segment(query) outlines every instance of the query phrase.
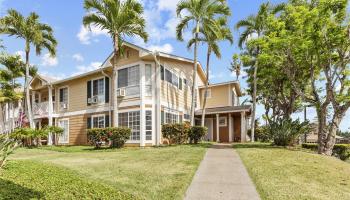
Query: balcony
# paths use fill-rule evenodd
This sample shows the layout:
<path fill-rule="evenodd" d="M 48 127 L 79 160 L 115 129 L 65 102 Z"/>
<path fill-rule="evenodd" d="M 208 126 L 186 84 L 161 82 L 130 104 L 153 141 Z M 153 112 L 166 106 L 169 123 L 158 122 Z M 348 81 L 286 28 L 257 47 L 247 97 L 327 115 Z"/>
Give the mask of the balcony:
<path fill-rule="evenodd" d="M 49 114 L 49 102 L 47 101 L 44 102 L 36 103 L 33 104 L 32 109 L 33 114 L 35 117 L 46 116 Z M 54 105 L 53 103 L 53 107 L 55 107 Z M 54 112 L 53 108 L 52 111 L 53 112 Z"/>

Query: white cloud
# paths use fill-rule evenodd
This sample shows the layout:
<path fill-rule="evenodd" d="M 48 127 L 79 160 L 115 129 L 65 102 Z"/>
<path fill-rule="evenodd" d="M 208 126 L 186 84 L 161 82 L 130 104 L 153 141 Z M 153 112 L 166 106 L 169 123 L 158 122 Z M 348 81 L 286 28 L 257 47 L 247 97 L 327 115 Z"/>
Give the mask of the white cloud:
<path fill-rule="evenodd" d="M 163 45 L 151 45 L 146 48 L 152 51 L 158 51 L 166 53 L 171 53 L 173 50 L 173 48 L 171 44 L 167 43 Z"/>
<path fill-rule="evenodd" d="M 80 62 L 84 61 L 84 57 L 79 53 L 77 53 L 73 55 L 72 58 L 77 61 Z"/>
<path fill-rule="evenodd" d="M 90 29 L 92 30 L 89 30 L 89 28 L 85 28 L 82 24 L 79 33 L 77 35 L 78 38 L 82 44 L 91 44 L 92 37 L 94 37 L 102 35 L 108 36 L 108 34 L 107 30 L 102 30 L 99 28 L 95 26 L 91 26 Z M 92 40 L 95 41 L 97 40 Z"/>
<path fill-rule="evenodd" d="M 101 62 L 93 62 L 88 65 L 80 65 L 76 67 L 77 71 L 78 72 L 73 73 L 72 76 L 78 75 L 83 73 L 95 70 L 99 68 L 102 64 Z"/>
<path fill-rule="evenodd" d="M 65 74 L 61 73 L 55 73 L 53 74 L 49 72 L 45 71 L 41 71 L 40 74 L 44 76 L 49 77 L 54 79 L 59 80 L 63 79 L 67 77 Z"/>
<path fill-rule="evenodd" d="M 58 65 L 58 61 L 57 57 L 53 57 L 48 53 L 47 53 L 43 55 L 41 59 L 42 60 L 41 65 L 44 66 L 54 66 Z"/>
<path fill-rule="evenodd" d="M 17 51 L 13 54 L 18 55 L 19 55 L 23 61 L 25 58 L 25 52 L 20 50 L 18 51 Z"/>
<path fill-rule="evenodd" d="M 166 10 L 170 11 L 175 14 L 177 5 L 180 0 L 171 0 L 173 1 L 165 0 L 159 0 L 157 4 L 158 9 L 162 11 L 162 10 L 166 11 Z"/>

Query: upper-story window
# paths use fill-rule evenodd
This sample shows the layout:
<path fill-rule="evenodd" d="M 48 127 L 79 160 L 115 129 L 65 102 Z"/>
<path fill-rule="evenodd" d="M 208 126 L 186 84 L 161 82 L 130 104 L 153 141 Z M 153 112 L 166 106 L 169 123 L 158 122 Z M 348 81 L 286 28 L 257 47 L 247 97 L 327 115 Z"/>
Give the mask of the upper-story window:
<path fill-rule="evenodd" d="M 137 66 L 134 66 L 118 70 L 118 88 L 125 88 L 127 97 L 128 96 L 133 95 L 138 95 L 140 91 L 140 86 L 139 88 L 140 82 L 140 72 L 139 65 L 135 65 Z"/>
<path fill-rule="evenodd" d="M 68 88 L 66 87 L 62 88 L 60 88 L 59 91 L 59 103 L 60 109 L 67 109 L 68 107 Z"/>
<path fill-rule="evenodd" d="M 152 96 L 152 68 L 150 64 L 146 64 L 145 67 L 145 96 Z"/>
<path fill-rule="evenodd" d="M 165 68 L 163 67 L 165 66 L 161 66 L 161 80 L 163 80 L 171 84 L 177 88 L 181 90 L 182 90 L 182 78 L 178 78 L 180 77 L 175 73 Z"/>
<path fill-rule="evenodd" d="M 109 79 L 108 77 L 104 77 L 102 78 L 94 79 L 87 82 L 87 104 L 89 105 L 103 103 L 108 103 L 109 101 Z"/>

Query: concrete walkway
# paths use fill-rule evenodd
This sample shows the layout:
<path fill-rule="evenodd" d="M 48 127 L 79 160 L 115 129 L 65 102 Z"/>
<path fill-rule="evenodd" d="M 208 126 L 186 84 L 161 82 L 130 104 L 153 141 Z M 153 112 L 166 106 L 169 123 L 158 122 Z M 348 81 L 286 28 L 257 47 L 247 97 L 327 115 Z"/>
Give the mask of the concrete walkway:
<path fill-rule="evenodd" d="M 228 200 L 261 200 L 239 156 L 230 144 L 216 144 L 206 152 L 206 154 L 199 167 L 185 195 L 185 200 L 219 200 L 223 199 Z"/>

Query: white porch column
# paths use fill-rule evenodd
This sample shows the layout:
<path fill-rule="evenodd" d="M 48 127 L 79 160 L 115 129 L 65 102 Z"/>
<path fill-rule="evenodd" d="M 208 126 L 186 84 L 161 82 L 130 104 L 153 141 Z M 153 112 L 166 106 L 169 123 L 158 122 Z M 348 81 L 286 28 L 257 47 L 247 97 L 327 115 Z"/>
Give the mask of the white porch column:
<path fill-rule="evenodd" d="M 245 112 L 241 112 L 241 142 L 246 142 L 246 129 L 245 131 L 246 127 Z"/>
<path fill-rule="evenodd" d="M 232 134 L 232 117 L 230 112 L 229 115 L 229 119 L 228 123 L 229 127 L 229 142 L 232 142 L 232 137 L 233 139 Z"/>
<path fill-rule="evenodd" d="M 156 101 L 155 102 L 155 119 L 156 121 L 155 126 L 156 126 L 155 130 L 156 132 L 155 131 L 156 138 L 155 136 L 157 146 L 161 144 L 161 87 L 160 68 L 160 64 L 158 60 L 157 61 L 157 56 L 155 55 L 155 96 Z"/>
<path fill-rule="evenodd" d="M 112 127 L 118 127 L 118 99 L 117 95 L 118 83 L 118 70 L 114 68 L 113 70 L 114 78 L 113 77 L 114 83 L 113 82 L 114 87 L 110 87 L 113 88 L 113 92 L 110 94 L 113 94 L 112 100 L 113 102 L 113 122 Z"/>
<path fill-rule="evenodd" d="M 216 142 L 220 142 L 219 135 L 219 114 L 216 114 Z"/>
<path fill-rule="evenodd" d="M 36 91 L 32 91 L 32 102 L 31 100 L 32 104 L 32 108 L 33 110 L 33 106 L 35 103 L 35 97 Z"/>
<path fill-rule="evenodd" d="M 49 98 L 48 101 L 48 125 L 51 126 L 53 125 L 53 118 L 52 120 L 53 109 L 52 92 L 52 88 L 49 84 L 48 89 Z M 52 133 L 49 133 L 48 140 L 48 145 L 52 145 Z"/>
<path fill-rule="evenodd" d="M 143 147 L 145 146 L 145 109 L 144 93 L 145 89 L 144 87 L 145 85 L 145 65 L 143 64 L 141 65 L 140 66 L 140 95 L 141 99 L 140 112 L 140 146 Z"/>

